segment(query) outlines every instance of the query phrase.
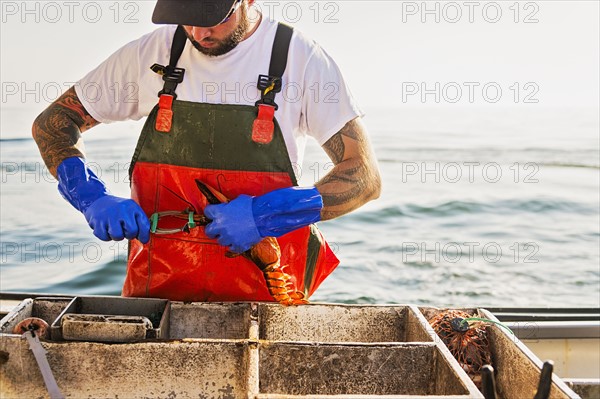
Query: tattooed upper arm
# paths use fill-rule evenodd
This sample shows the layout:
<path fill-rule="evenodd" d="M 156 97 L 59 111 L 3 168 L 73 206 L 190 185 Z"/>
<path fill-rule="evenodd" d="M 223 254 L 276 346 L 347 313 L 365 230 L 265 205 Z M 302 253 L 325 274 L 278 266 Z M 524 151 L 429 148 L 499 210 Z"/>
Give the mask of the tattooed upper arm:
<path fill-rule="evenodd" d="M 99 124 L 87 111 L 77 96 L 72 86 L 35 119 L 32 129 L 32 134 L 37 144 L 43 159 L 50 172 L 55 176 L 58 165 L 66 158 L 74 156 L 84 157 L 81 133 Z"/>
<path fill-rule="evenodd" d="M 327 141 L 323 146 L 323 148 L 329 157 L 335 164 L 339 164 L 343 159 L 344 154 L 345 150 L 345 146 L 342 137 L 342 133 L 338 132 Z"/>
<path fill-rule="evenodd" d="M 367 139 L 364 127 L 360 122 L 360 118 L 355 118 L 347 123 L 342 129 L 328 140 L 323 146 L 323 148 L 332 161 L 337 165 L 345 159 L 353 155 L 356 149 L 356 144 L 364 143 Z"/>
<path fill-rule="evenodd" d="M 99 124 L 88 112 L 82 104 L 75 91 L 74 87 L 71 87 L 58 99 L 52 104 L 62 107 L 64 114 L 76 123 L 82 133 L 96 125 Z"/>
<path fill-rule="evenodd" d="M 323 198 L 324 207 L 322 211 L 322 220 L 331 219 L 349 212 L 359 207 L 370 200 L 377 198 L 380 194 L 381 182 L 378 168 L 366 130 L 360 119 L 357 118 L 349 122 L 322 146 L 335 165 L 331 172 L 319 181 L 316 185 Z"/>

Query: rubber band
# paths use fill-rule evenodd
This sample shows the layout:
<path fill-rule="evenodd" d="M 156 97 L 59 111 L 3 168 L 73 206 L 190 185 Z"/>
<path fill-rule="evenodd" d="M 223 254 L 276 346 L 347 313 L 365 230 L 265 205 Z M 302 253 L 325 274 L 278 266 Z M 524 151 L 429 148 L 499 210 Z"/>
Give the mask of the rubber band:
<path fill-rule="evenodd" d="M 152 214 L 150 219 L 151 221 L 151 228 L 150 230 L 152 234 L 156 233 L 159 218 L 159 214 L 157 213 L 153 213 L 155 214 Z"/>
<path fill-rule="evenodd" d="M 189 212 L 188 219 L 188 226 L 190 229 L 196 227 L 196 222 L 194 220 L 194 212 Z"/>
<path fill-rule="evenodd" d="M 468 323 L 470 321 L 479 321 L 491 323 L 498 325 L 504 328 L 509 331 L 513 336 L 514 334 L 514 333 L 510 328 L 503 324 L 503 323 L 487 319 L 483 318 L 474 317 L 470 317 L 468 318 L 462 319 Z"/>

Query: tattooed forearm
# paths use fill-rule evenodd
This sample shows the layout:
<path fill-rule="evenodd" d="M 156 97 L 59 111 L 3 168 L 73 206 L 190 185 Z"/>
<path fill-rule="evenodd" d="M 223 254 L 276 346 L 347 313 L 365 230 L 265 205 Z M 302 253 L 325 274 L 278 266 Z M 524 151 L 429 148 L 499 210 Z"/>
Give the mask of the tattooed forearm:
<path fill-rule="evenodd" d="M 32 134 L 37 144 L 43 159 L 51 174 L 56 177 L 56 169 L 61 162 L 68 157 L 77 156 L 84 157 L 83 143 L 81 139 L 81 133 L 100 123 L 90 116 L 79 100 L 73 86 L 60 97 L 36 118 L 32 128 Z"/>
<path fill-rule="evenodd" d="M 321 214 L 322 220 L 332 219 L 352 211 L 380 195 L 381 183 L 378 167 L 367 136 L 366 130 L 358 118 L 349 123 L 339 132 L 326 142 L 323 148 L 335 164 L 333 170 L 315 185 L 323 197 L 324 206 Z"/>
<path fill-rule="evenodd" d="M 322 187 L 337 188 L 336 192 L 327 192 L 321 193 L 325 205 L 330 207 L 343 205 L 351 201 L 358 196 L 360 196 L 363 189 L 360 184 L 356 184 L 356 176 L 362 172 L 362 166 L 343 165 L 335 174 L 329 174 L 322 179 L 318 184 Z"/>

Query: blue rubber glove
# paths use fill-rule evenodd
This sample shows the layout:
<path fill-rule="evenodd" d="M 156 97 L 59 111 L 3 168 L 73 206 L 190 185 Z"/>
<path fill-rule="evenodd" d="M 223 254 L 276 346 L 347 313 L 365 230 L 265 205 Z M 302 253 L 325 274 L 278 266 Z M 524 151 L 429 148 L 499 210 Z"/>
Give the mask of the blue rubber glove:
<path fill-rule="evenodd" d="M 58 167 L 57 172 L 59 184 L 58 189 L 62 196 L 79 211 L 83 213 L 95 236 L 104 241 L 119 241 L 125 238 L 130 239 L 138 238 L 142 243 L 148 243 L 150 236 L 150 222 L 141 208 L 135 201 L 110 195 L 105 185 L 88 166 L 83 158 L 76 157 L 66 158 Z"/>
<path fill-rule="evenodd" d="M 205 215 L 213 221 L 204 229 L 207 236 L 218 240 L 221 245 L 229 247 L 232 252 L 243 253 L 265 237 L 278 237 L 297 229 L 318 222 L 321 218 L 321 212 L 323 205 L 322 197 L 315 187 L 303 188 L 297 186 L 273 191 L 261 196 L 253 197 L 242 195 L 226 204 L 208 205 L 204 211 Z"/>

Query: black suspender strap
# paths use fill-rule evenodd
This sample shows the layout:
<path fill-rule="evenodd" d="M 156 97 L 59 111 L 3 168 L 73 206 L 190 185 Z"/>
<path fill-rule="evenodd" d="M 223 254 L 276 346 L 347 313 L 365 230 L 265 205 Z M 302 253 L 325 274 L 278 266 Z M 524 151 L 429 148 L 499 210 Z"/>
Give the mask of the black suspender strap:
<path fill-rule="evenodd" d="M 285 71 L 287 64 L 289 48 L 291 40 L 293 34 L 293 30 L 290 26 L 279 23 L 277 29 L 273 45 L 270 62 L 269 75 L 259 75 L 257 86 L 261 94 L 261 98 L 255 103 L 258 109 L 257 116 L 253 124 L 252 139 L 256 144 L 268 144 L 272 141 L 274 133 L 274 114 L 278 107 L 275 101 L 275 97 L 282 89 L 282 77 Z"/>
<path fill-rule="evenodd" d="M 281 91 L 282 87 L 282 77 L 285 71 L 287 64 L 289 48 L 293 32 L 293 28 L 285 24 L 279 23 L 277 29 L 273 45 L 270 62 L 269 75 L 259 75 L 257 87 L 261 92 L 261 98 L 255 105 L 263 104 L 270 105 L 278 109 L 275 99 L 275 95 Z"/>
<path fill-rule="evenodd" d="M 177 28 L 173 38 L 171 49 L 170 59 L 168 68 L 175 68 L 182 54 L 185 47 L 187 41 L 187 37 L 183 26 L 179 25 Z"/>
<path fill-rule="evenodd" d="M 170 95 L 176 98 L 175 90 L 178 84 L 182 82 L 185 73 L 185 69 L 176 67 L 185 47 L 187 41 L 187 37 L 183 26 L 179 25 L 176 30 L 173 39 L 171 47 L 169 65 L 165 66 L 157 64 L 152 65 L 151 69 L 162 76 L 165 83 L 162 91 L 158 93 L 159 96 L 165 94 Z"/>
<path fill-rule="evenodd" d="M 158 64 L 152 65 L 151 69 L 156 73 L 161 75 L 164 82 L 163 89 L 158 93 L 159 99 L 158 109 L 155 126 L 155 130 L 165 133 L 171 132 L 173 113 L 172 109 L 173 103 L 177 96 L 175 92 L 177 85 L 183 81 L 185 69 L 181 68 L 177 68 L 177 64 L 182 54 L 186 44 L 187 37 L 183 26 L 179 25 L 176 30 L 172 41 L 169 64 L 166 67 Z"/>
<path fill-rule="evenodd" d="M 270 64 L 269 75 L 272 76 L 281 78 L 285 71 L 287 63 L 289 48 L 293 32 L 293 28 L 285 24 L 279 23 L 273 45 Z"/>

